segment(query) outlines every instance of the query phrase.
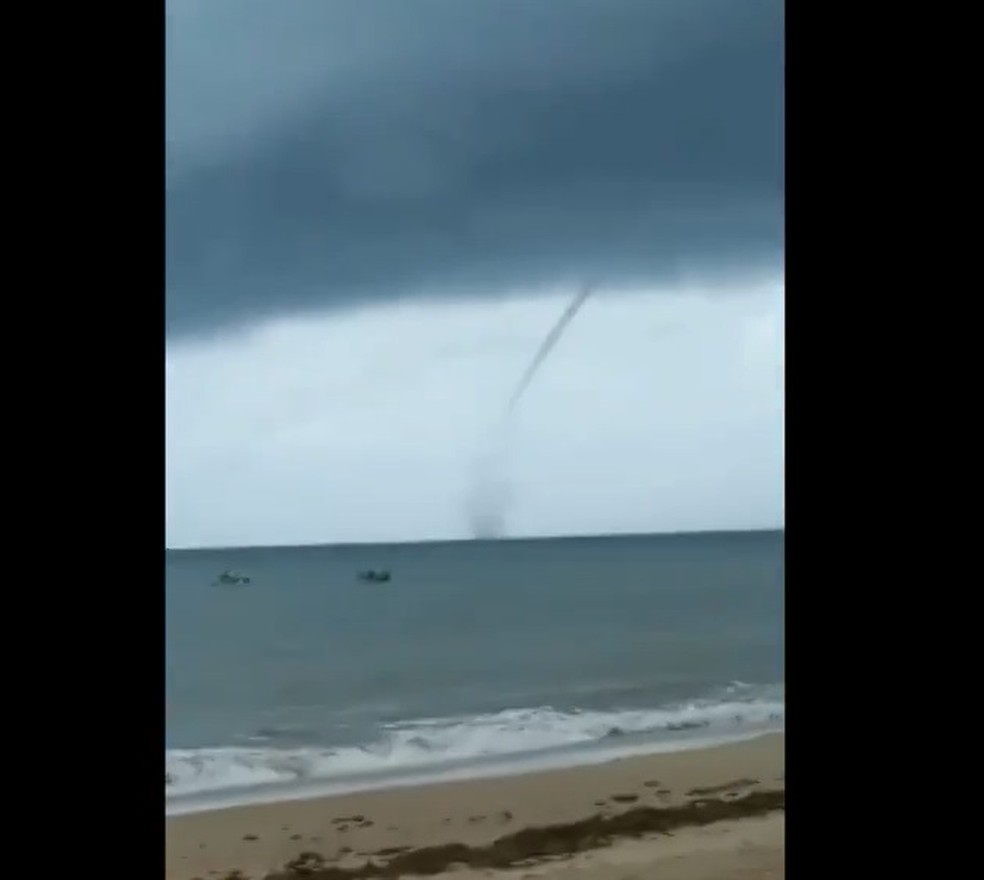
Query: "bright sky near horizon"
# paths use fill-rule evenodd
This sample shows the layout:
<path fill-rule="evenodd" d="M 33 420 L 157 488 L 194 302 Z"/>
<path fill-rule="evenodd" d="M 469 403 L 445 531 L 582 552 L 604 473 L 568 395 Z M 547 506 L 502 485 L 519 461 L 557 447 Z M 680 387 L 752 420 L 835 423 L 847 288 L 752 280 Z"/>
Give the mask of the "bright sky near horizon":
<path fill-rule="evenodd" d="M 336 315 L 285 318 L 218 341 L 175 344 L 169 348 L 167 367 L 167 542 L 170 547 L 409 540 L 471 537 L 467 508 L 478 462 L 496 440 L 495 424 L 518 377 L 572 294 L 564 288 L 548 294 L 504 301 L 391 305 Z M 500 472 L 511 498 L 505 525 L 509 536 L 776 527 L 782 524 L 782 286 L 774 281 L 725 292 L 647 293 L 601 290 L 583 309 L 542 369 L 520 406 Z"/>

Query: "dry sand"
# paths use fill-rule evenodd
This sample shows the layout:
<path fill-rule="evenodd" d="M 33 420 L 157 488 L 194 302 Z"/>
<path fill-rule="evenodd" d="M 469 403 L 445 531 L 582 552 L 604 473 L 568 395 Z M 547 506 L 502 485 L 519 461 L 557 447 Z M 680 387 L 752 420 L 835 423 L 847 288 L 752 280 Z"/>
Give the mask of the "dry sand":
<path fill-rule="evenodd" d="M 604 764 L 491 779 L 470 780 L 317 799 L 240 807 L 169 818 L 166 824 L 167 880 L 225 878 L 236 869 L 248 878 L 307 876 L 327 880 L 440 872 L 443 877 L 546 877 L 558 880 L 616 880 L 657 876 L 682 880 L 722 880 L 726 878 L 783 877 L 784 738 L 779 734 L 749 741 L 699 750 L 621 759 Z"/>

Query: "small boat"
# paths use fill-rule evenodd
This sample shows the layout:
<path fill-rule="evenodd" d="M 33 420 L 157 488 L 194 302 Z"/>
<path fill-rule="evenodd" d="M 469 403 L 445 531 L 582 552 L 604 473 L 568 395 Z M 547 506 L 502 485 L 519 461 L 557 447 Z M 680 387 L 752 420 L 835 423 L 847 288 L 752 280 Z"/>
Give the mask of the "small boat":
<path fill-rule="evenodd" d="M 391 573 L 387 570 L 377 570 L 371 569 L 358 572 L 357 577 L 361 582 L 376 583 L 384 583 L 391 581 Z"/>
<path fill-rule="evenodd" d="M 246 575 L 227 570 L 218 575 L 217 579 L 212 585 L 242 585 L 251 583 L 251 579 Z"/>

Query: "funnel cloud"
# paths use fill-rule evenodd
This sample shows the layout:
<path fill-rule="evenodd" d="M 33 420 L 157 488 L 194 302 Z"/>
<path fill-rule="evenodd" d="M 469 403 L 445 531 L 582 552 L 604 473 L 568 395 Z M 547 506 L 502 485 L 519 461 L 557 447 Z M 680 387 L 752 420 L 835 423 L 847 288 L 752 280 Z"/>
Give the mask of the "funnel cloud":
<path fill-rule="evenodd" d="M 497 539 L 505 536 L 509 507 L 515 495 L 508 481 L 507 472 L 506 450 L 502 450 L 482 456 L 475 466 L 472 485 L 468 500 L 467 515 L 470 522 L 472 536 L 477 539 Z"/>
<path fill-rule="evenodd" d="M 476 469 L 474 485 L 470 501 L 470 513 L 474 537 L 486 539 L 502 537 L 506 523 L 508 506 L 513 497 L 506 473 L 508 448 L 507 443 L 512 434 L 514 413 L 542 367 L 574 318 L 593 292 L 593 285 L 585 284 L 577 292 L 542 342 L 529 365 L 522 375 L 505 408 L 502 425 L 493 436 L 494 446 L 480 460 Z"/>

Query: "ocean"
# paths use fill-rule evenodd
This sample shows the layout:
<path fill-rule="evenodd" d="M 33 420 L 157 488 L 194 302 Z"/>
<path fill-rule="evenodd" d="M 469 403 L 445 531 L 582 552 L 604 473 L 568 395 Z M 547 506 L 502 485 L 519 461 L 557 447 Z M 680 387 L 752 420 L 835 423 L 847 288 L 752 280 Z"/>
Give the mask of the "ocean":
<path fill-rule="evenodd" d="M 403 544 L 185 550 L 166 551 L 166 808 L 173 813 L 224 805 L 602 760 L 616 755 L 685 748 L 782 729 L 784 718 L 783 633 L 783 531 Z M 357 574 L 367 568 L 392 572 L 388 583 L 363 582 Z M 218 584 L 218 575 L 227 569 L 249 576 L 249 584 Z"/>

